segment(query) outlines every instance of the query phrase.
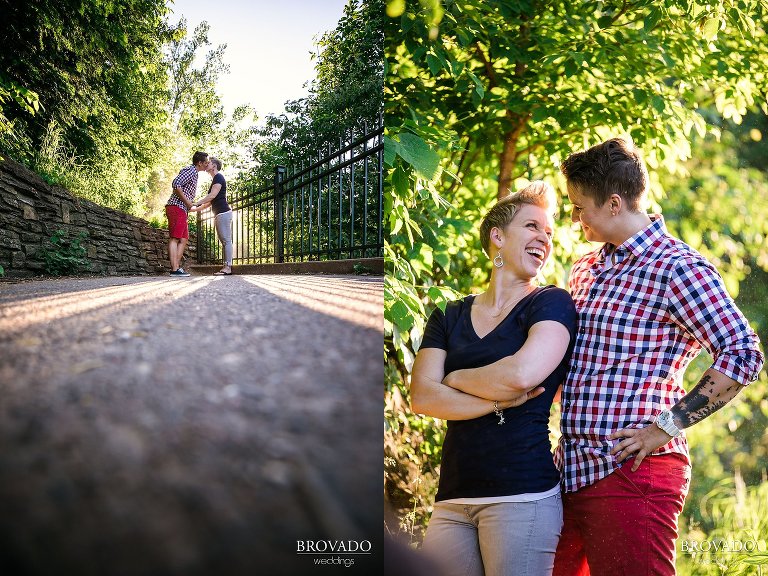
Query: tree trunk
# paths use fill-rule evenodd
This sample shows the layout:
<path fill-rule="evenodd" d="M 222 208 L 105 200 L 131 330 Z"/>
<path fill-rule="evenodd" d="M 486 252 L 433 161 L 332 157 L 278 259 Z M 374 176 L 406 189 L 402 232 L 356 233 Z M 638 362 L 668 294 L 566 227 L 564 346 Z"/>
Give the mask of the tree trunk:
<path fill-rule="evenodd" d="M 521 134 L 526 124 L 526 117 L 514 116 L 508 113 L 511 118 L 515 122 L 513 130 L 505 134 L 503 150 L 500 157 L 500 163 L 499 182 L 497 194 L 497 200 L 509 195 L 512 191 L 513 171 L 518 155 L 517 145 Z"/>

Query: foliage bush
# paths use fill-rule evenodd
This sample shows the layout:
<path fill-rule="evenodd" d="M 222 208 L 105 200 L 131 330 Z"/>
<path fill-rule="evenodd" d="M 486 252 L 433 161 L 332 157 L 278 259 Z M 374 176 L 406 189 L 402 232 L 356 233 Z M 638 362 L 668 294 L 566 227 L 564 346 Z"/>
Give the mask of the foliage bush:
<path fill-rule="evenodd" d="M 748 12 L 744 3 L 726 12 L 722 4 L 668 0 L 627 3 L 534 3 L 425 0 L 419 3 L 387 2 L 385 148 L 388 194 L 385 216 L 391 231 L 385 252 L 388 273 L 385 282 L 385 497 L 397 520 L 386 526 L 390 532 L 405 531 L 418 544 L 431 512 L 444 430 L 442 421 L 413 414 L 408 406 L 409 373 L 430 311 L 487 283 L 489 266 L 477 240 L 476 224 L 497 198 L 535 178 L 549 179 L 563 194 L 552 260 L 544 271 L 542 281 L 564 287 L 571 262 L 590 248 L 570 221 L 570 209 L 557 166 L 571 150 L 582 149 L 614 134 L 629 134 L 644 151 L 651 174 L 651 211 L 663 213 L 669 228 L 719 266 L 728 287 L 765 343 L 768 332 L 768 281 L 759 281 L 768 274 L 768 180 L 764 172 L 765 144 L 756 152 L 755 146 L 768 131 L 765 120 L 768 108 L 763 98 L 768 78 L 737 55 L 759 52 L 768 58 L 764 36 L 768 15 L 763 4 Z M 695 477 L 683 516 L 712 532 L 697 506 L 739 464 L 749 485 L 759 486 L 765 465 L 768 382 L 764 374 L 731 404 L 690 431 Z M 703 356 L 687 370 L 685 387 L 689 389 L 709 363 Z"/>
<path fill-rule="evenodd" d="M 45 262 L 45 269 L 48 274 L 59 276 L 73 274 L 90 269 L 90 263 L 87 258 L 87 252 L 84 243 L 88 235 L 83 231 L 70 239 L 68 231 L 60 229 L 56 231 L 40 250 L 39 254 Z"/>
<path fill-rule="evenodd" d="M 768 565 L 768 480 L 764 480 L 760 485 L 750 487 L 745 485 L 738 468 L 734 474 L 720 481 L 701 501 L 701 512 L 710 528 L 699 524 L 682 522 L 677 549 L 678 554 L 677 571 L 680 576 L 758 576 L 764 574 Z"/>
<path fill-rule="evenodd" d="M 373 273 L 373 269 L 364 265 L 358 262 L 353 265 L 353 272 L 358 275 L 369 275 Z"/>
<path fill-rule="evenodd" d="M 159 216 L 152 216 L 148 221 L 150 226 L 155 229 L 167 229 L 167 220 Z"/>

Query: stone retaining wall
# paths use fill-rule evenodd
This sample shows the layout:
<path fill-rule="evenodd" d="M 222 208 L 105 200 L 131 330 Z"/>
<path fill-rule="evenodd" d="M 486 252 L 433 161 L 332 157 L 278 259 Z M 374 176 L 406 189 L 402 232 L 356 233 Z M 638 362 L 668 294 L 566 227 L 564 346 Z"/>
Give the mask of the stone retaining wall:
<path fill-rule="evenodd" d="M 65 230 L 72 239 L 82 232 L 88 234 L 84 242 L 90 267 L 89 272 L 109 274 L 154 274 L 167 272 L 169 268 L 167 254 L 168 230 L 152 228 L 147 221 L 76 197 L 63 188 L 49 185 L 36 174 L 24 166 L 5 157 L 0 162 L 0 265 L 4 268 L 6 277 L 27 277 L 46 273 L 44 261 L 39 251 L 57 230 Z M 194 263 L 195 243 L 192 237 L 187 248 L 185 265 Z"/>

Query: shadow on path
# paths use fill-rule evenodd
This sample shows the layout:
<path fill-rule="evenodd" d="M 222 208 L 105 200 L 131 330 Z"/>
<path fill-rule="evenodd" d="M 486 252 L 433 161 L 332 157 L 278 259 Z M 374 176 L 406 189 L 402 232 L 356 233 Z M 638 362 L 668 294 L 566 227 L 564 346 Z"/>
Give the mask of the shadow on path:
<path fill-rule="evenodd" d="M 355 563 L 348 573 L 375 574 L 381 566 L 381 407 L 383 320 L 383 282 L 382 278 L 238 276 L 230 277 L 84 279 L 7 285 L 0 291 L 0 574 L 159 575 L 313 574 L 313 557 L 296 555 L 297 540 L 369 540 L 373 555 L 349 556 Z"/>

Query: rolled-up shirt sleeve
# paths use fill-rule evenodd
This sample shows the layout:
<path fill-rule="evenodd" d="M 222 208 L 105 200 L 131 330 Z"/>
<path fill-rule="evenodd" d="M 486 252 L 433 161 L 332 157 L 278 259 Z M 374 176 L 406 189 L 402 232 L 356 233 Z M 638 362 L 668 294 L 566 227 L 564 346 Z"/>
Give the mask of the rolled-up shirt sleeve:
<path fill-rule="evenodd" d="M 667 304 L 672 320 L 707 350 L 714 360 L 712 368 L 743 385 L 747 385 L 757 379 L 764 363 L 764 357 L 760 350 L 760 340 L 725 288 L 723 281 L 715 268 L 705 260 L 685 260 L 676 265 L 666 291 Z"/>

